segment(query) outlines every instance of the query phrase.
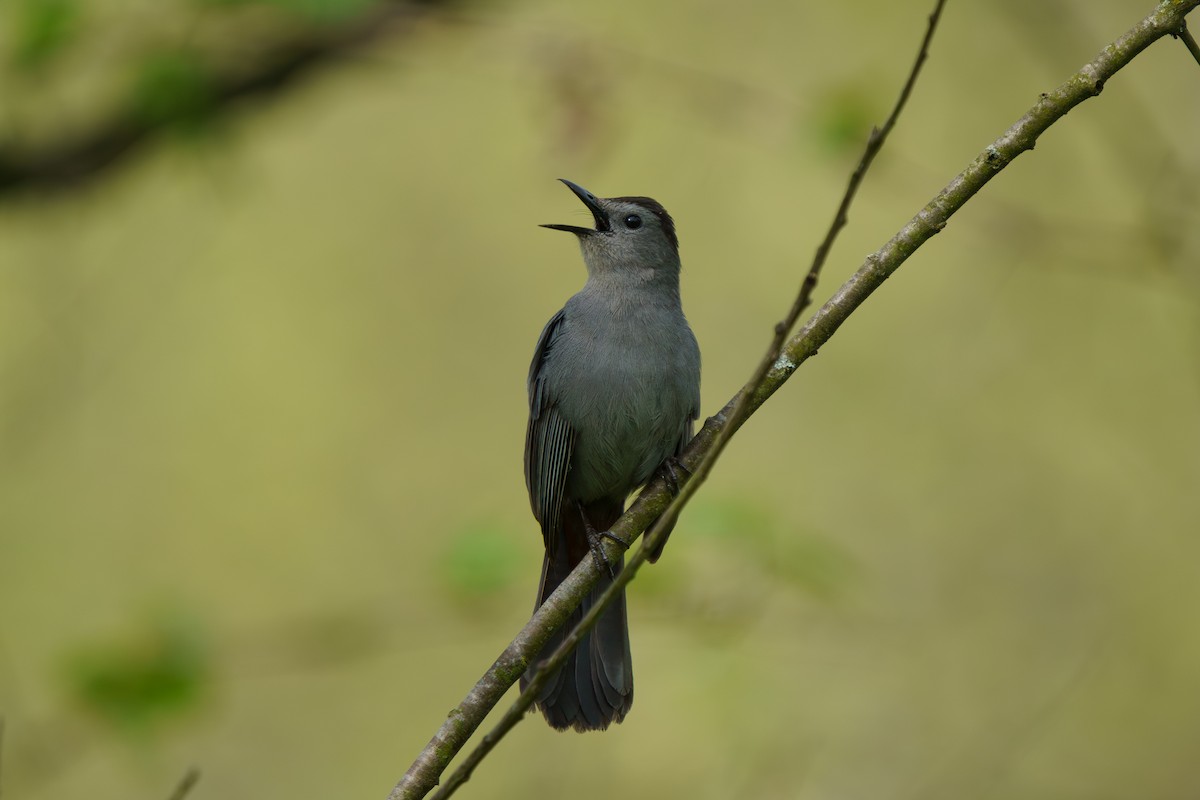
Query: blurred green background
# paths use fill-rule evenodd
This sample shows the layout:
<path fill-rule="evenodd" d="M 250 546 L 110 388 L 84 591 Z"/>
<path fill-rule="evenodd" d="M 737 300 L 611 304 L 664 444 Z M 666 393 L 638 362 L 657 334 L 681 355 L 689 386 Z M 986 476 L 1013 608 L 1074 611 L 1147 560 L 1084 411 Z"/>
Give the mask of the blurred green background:
<path fill-rule="evenodd" d="M 191 765 L 203 773 L 194 798 L 383 797 L 442 720 L 530 614 L 542 546 L 527 505 L 521 470 L 527 360 L 543 323 L 584 280 L 576 245 L 536 223 L 582 221 L 587 212 L 553 179 L 566 176 L 603 195 L 650 194 L 676 215 L 684 248 L 684 304 L 704 352 L 704 413 L 716 411 L 748 376 L 797 286 L 872 123 L 883 120 L 913 56 L 931 3 L 559 4 L 540 0 L 429 5 L 295 82 L 227 109 L 213 98 L 214 77 L 379 13 L 370 0 L 14 0 L 0 7 L 0 163 L 129 117 L 159 126 L 151 144 L 88 181 L 0 191 L 0 786 L 9 798 L 165 798 Z M 1200 72 L 1180 44 L 1164 39 L 1049 133 L 910 261 L 744 429 L 682 520 L 664 559 L 633 584 L 630 607 L 638 702 L 626 723 L 602 735 L 557 734 L 531 717 L 479 769 L 463 797 L 1185 798 L 1200 786 L 1200 228 Z M 1153 7 L 1150 1 L 951 3 L 911 106 L 868 180 L 817 294 L 821 299 L 1032 103 Z"/>

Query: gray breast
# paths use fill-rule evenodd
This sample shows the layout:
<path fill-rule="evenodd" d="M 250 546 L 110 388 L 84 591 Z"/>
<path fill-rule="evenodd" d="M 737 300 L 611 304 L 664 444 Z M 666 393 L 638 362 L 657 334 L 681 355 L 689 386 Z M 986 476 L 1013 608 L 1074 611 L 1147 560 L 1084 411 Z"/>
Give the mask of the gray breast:
<path fill-rule="evenodd" d="M 560 410 L 578 436 L 566 489 L 572 498 L 587 502 L 600 498 L 624 499 L 632 490 L 646 481 L 665 457 L 674 454 L 688 424 L 698 411 L 699 353 L 693 336 L 679 308 L 649 306 L 616 310 L 594 306 L 578 295 L 566 305 L 562 337 L 546 362 L 546 377 Z"/>

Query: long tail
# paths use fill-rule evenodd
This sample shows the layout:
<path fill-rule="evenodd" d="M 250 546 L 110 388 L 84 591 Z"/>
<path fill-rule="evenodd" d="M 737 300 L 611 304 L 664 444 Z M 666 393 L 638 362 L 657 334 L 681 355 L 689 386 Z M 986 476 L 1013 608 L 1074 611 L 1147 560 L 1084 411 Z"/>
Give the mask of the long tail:
<path fill-rule="evenodd" d="M 615 722 L 621 722 L 633 703 L 633 682 L 625 597 L 623 592 L 598 620 L 596 626 L 584 636 L 560 669 L 553 673 L 535 702 L 550 725 L 557 729 L 602 730 Z M 552 539 L 544 560 L 537 602 L 538 607 L 569 574 L 582 558 L 591 558 L 584 523 L 576 507 L 564 508 L 563 526 Z M 612 581 L 605 575 L 560 630 L 550 638 L 521 681 L 524 690 L 538 663 L 549 657 Z M 622 505 L 600 502 L 585 507 L 588 519 L 597 531 L 607 530 L 622 514 Z"/>

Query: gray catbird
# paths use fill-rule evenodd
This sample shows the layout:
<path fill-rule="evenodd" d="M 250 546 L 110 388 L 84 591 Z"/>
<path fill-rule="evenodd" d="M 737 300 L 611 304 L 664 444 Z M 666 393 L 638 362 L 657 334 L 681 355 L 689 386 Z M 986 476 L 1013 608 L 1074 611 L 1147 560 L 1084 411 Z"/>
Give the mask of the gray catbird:
<path fill-rule="evenodd" d="M 545 551 L 537 602 L 539 606 L 588 553 L 603 562 L 598 540 L 621 515 L 628 495 L 678 454 L 691 437 L 699 411 L 700 351 L 680 305 L 678 241 L 673 221 L 661 204 L 646 197 L 599 198 L 576 184 L 562 180 L 592 212 L 596 229 L 559 224 L 543 226 L 576 234 L 588 272 L 586 283 L 545 326 L 537 343 L 527 380 L 530 409 L 525 449 L 525 475 L 533 512 L 542 529 Z M 632 705 L 633 683 L 625 601 L 623 594 L 603 615 L 537 697 L 537 706 L 556 729 L 594 730 L 622 720 Z M 533 664 L 548 657 L 609 583 L 623 558 L 604 576 L 561 631 L 553 636 Z M 522 681 L 523 690 L 533 673 L 533 665 Z"/>

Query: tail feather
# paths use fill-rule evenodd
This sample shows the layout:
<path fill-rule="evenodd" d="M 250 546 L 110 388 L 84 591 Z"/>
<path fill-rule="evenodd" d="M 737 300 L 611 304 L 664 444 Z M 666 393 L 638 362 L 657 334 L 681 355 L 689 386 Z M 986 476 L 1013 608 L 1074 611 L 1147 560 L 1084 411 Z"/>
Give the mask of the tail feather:
<path fill-rule="evenodd" d="M 545 685 L 536 702 L 549 724 L 557 729 L 600 730 L 615 722 L 620 723 L 632 705 L 633 684 L 625 598 L 623 592 L 599 618 L 595 627 L 582 637 L 577 647 Z M 591 558 L 583 522 L 577 509 L 571 508 L 565 512 L 560 532 L 546 539 L 550 545 L 544 561 L 538 599 L 538 607 L 569 574 L 582 558 Z M 549 657 L 610 584 L 612 580 L 604 575 L 561 629 L 550 638 L 521 681 L 522 691 L 526 687 L 538 663 Z M 585 508 L 589 520 L 597 530 L 607 530 L 623 512 L 620 504 L 597 503 Z"/>

